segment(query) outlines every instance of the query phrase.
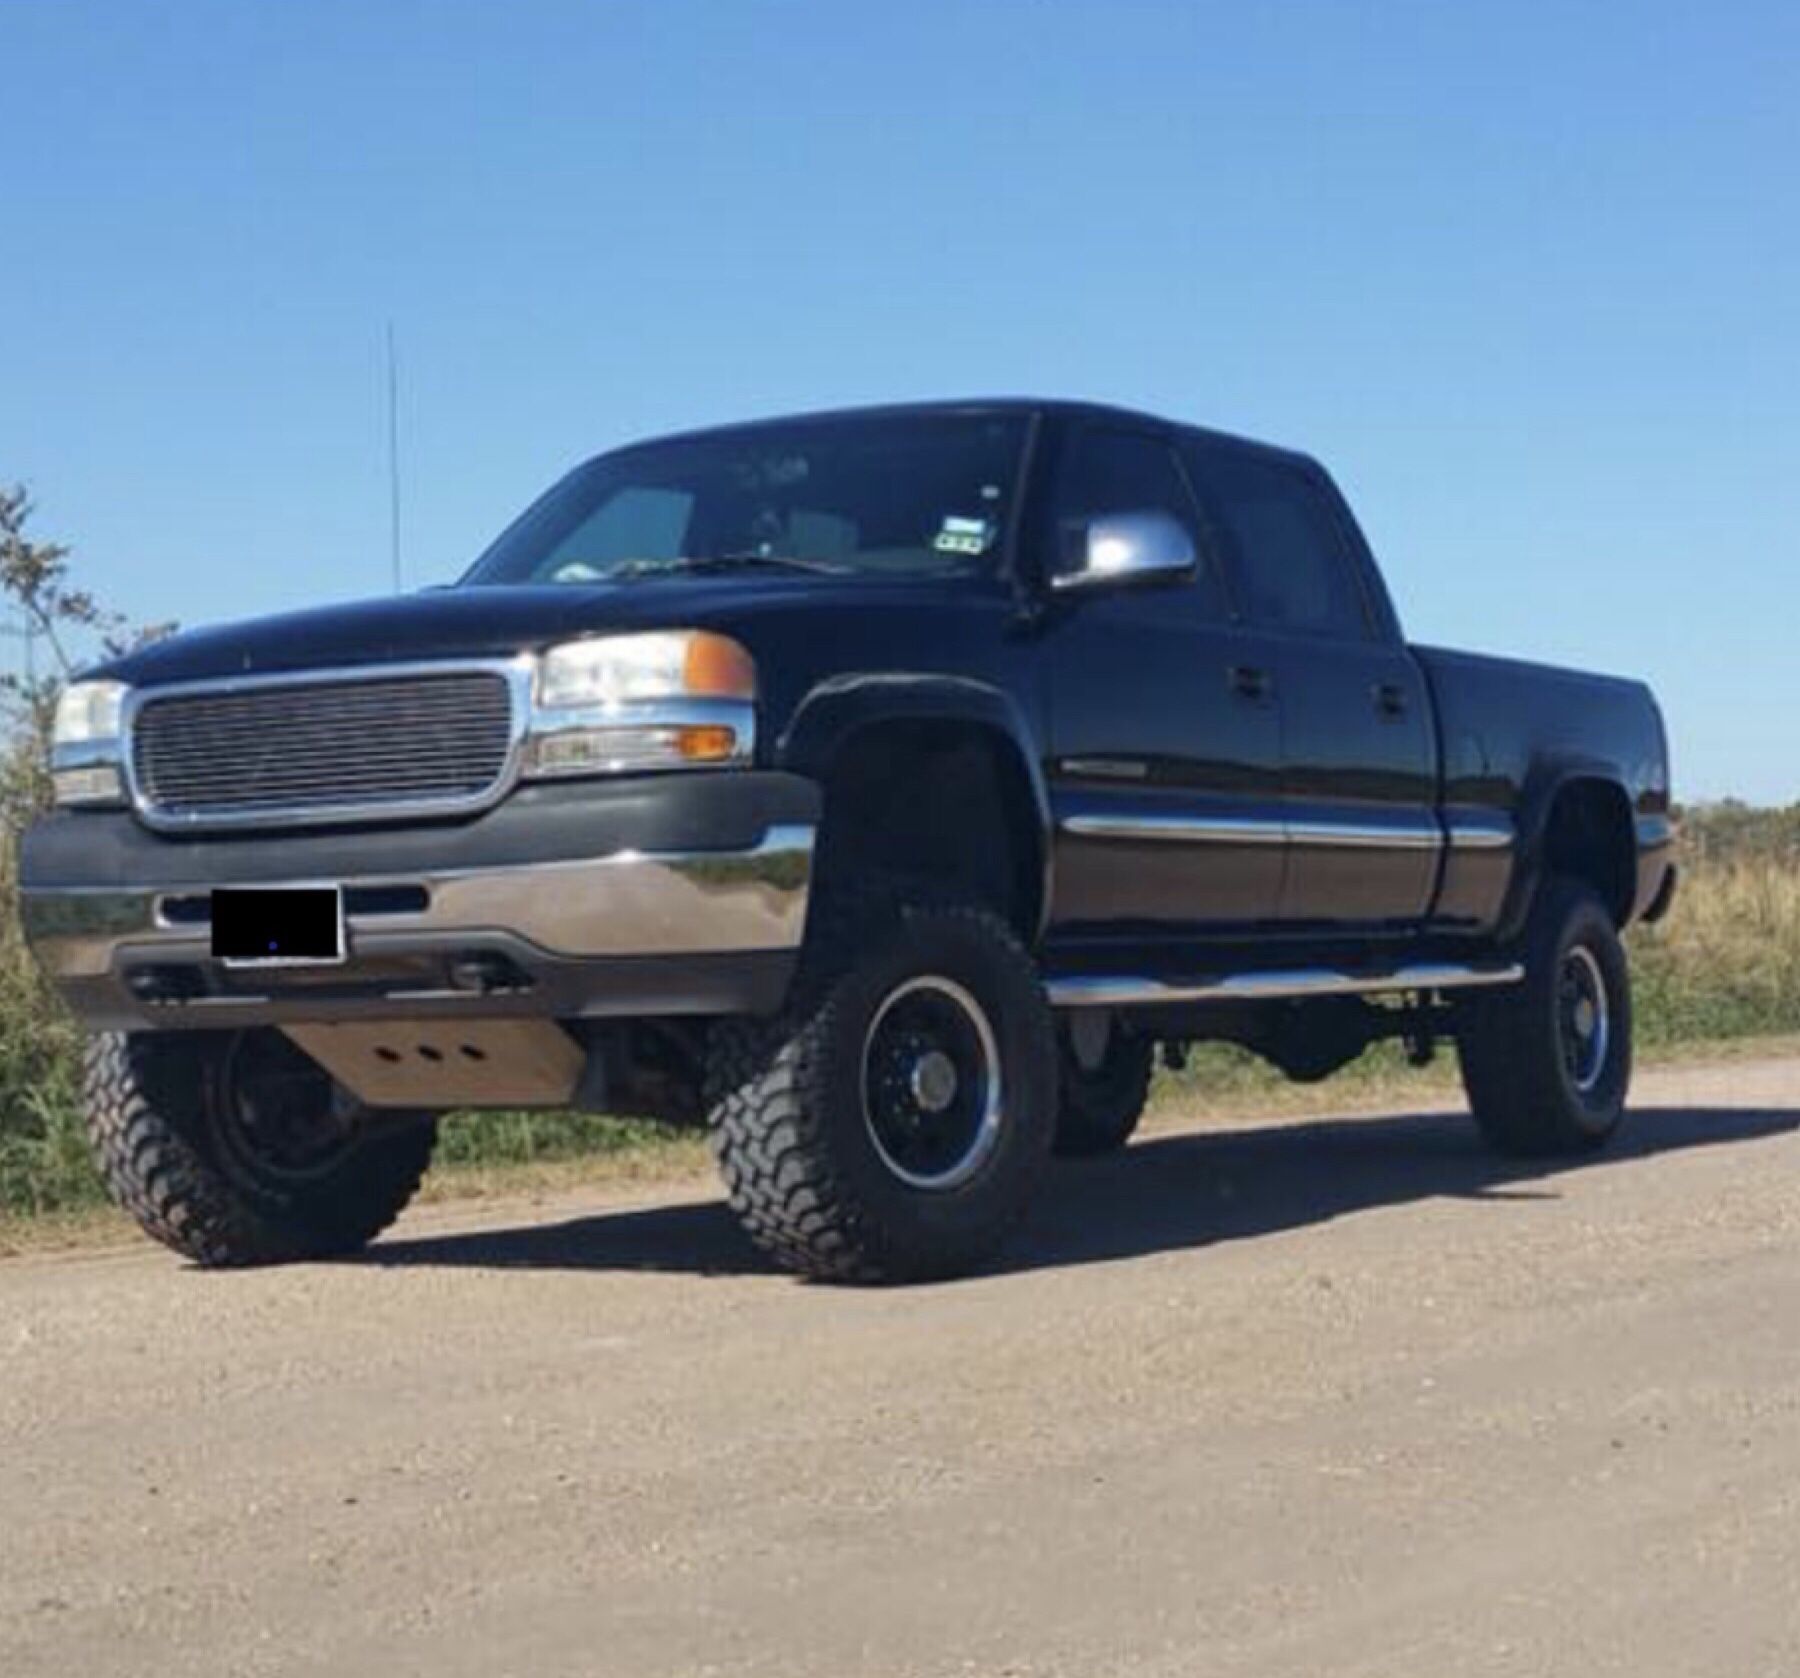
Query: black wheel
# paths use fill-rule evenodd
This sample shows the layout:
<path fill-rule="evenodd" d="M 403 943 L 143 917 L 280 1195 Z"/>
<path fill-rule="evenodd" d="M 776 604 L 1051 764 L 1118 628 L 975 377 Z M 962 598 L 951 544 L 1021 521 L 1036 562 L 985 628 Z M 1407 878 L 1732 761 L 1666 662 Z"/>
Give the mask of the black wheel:
<path fill-rule="evenodd" d="M 1526 975 L 1519 985 L 1480 997 L 1458 1036 L 1463 1077 L 1476 1121 L 1490 1143 L 1503 1152 L 1527 1156 L 1579 1153 L 1601 1147 L 1621 1123 L 1632 1066 L 1632 1004 L 1626 955 L 1610 915 L 1590 887 L 1572 879 L 1551 878 L 1541 890 L 1527 930 L 1524 954 Z"/>
<path fill-rule="evenodd" d="M 1065 1156 L 1094 1156 L 1123 1148 L 1135 1130 L 1147 1103 L 1154 1065 L 1155 1044 L 1150 1039 L 1126 1032 L 1105 1011 L 1076 1011 L 1059 1026 L 1059 1102 L 1054 1151 Z"/>
<path fill-rule="evenodd" d="M 430 1115 L 371 1115 L 346 1097 L 323 1070 L 278 1030 L 233 1033 L 103 1034 L 89 1040 L 85 1069 L 86 1123 L 95 1159 L 114 1199 L 153 1237 L 207 1267 L 260 1264 L 349 1252 L 363 1246 L 396 1217 L 418 1187 L 434 1146 L 436 1123 Z"/>
<path fill-rule="evenodd" d="M 733 1208 L 754 1240 L 782 1264 L 822 1280 L 914 1280 L 966 1272 L 993 1254 L 1022 1215 L 1050 1148 L 1055 1115 L 1056 1055 L 1051 1017 L 1034 964 L 1003 919 L 976 907 L 915 906 L 841 920 L 809 954 L 795 1004 L 779 1023 L 730 1022 L 717 1027 L 710 1042 L 708 1090 L 712 1138 Z"/>

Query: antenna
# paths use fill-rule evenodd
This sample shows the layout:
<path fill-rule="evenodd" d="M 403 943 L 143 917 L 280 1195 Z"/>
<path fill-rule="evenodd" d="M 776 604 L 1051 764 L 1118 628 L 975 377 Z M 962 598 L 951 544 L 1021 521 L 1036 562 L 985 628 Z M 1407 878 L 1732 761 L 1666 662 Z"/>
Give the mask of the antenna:
<path fill-rule="evenodd" d="M 399 593 L 402 588 L 400 475 L 399 464 L 398 387 L 396 340 L 394 324 L 390 318 L 386 328 L 390 513 L 390 550 L 393 591 Z"/>

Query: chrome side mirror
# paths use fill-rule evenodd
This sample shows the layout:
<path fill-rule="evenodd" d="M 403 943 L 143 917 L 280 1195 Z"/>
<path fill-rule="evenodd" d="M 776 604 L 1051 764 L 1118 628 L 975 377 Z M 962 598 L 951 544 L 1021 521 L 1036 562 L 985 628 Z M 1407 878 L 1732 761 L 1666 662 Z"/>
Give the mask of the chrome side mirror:
<path fill-rule="evenodd" d="M 1180 521 L 1162 510 L 1105 514 L 1087 523 L 1074 568 L 1056 572 L 1050 584 L 1057 591 L 1127 585 L 1151 579 L 1168 579 L 1193 571 L 1197 557 L 1192 538 Z"/>

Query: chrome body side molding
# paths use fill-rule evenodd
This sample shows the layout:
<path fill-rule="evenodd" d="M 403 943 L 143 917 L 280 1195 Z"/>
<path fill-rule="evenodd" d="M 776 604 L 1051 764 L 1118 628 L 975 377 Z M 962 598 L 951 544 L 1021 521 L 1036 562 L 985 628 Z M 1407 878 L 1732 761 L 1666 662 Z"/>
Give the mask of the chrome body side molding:
<path fill-rule="evenodd" d="M 1510 850 L 1515 844 L 1515 829 L 1510 819 L 1503 816 L 1483 819 L 1457 815 L 1448 821 L 1449 844 L 1453 851 L 1483 851 Z"/>
<path fill-rule="evenodd" d="M 1389 825 L 1267 818 L 1213 817 L 1158 813 L 1083 813 L 1068 815 L 1059 823 L 1062 832 L 1076 837 L 1152 842 L 1243 844 L 1288 844 L 1336 848 L 1437 851 L 1446 843 L 1443 831 L 1437 824 Z"/>
<path fill-rule="evenodd" d="M 1144 760 L 1121 757 L 1067 757 L 1058 766 L 1061 773 L 1071 776 L 1128 781 L 1145 781 L 1149 774 L 1149 766 Z"/>
<path fill-rule="evenodd" d="M 1444 832 L 1437 823 L 1400 825 L 1363 824 L 1331 821 L 1290 821 L 1286 825 L 1290 843 L 1299 846 L 1330 848 L 1424 851 L 1441 851 L 1445 842 Z"/>
<path fill-rule="evenodd" d="M 1080 814 L 1066 816 L 1060 824 L 1062 831 L 1075 837 L 1180 843 L 1283 844 L 1287 838 L 1286 824 L 1278 820 L 1223 817 L 1202 817 L 1167 814 Z"/>

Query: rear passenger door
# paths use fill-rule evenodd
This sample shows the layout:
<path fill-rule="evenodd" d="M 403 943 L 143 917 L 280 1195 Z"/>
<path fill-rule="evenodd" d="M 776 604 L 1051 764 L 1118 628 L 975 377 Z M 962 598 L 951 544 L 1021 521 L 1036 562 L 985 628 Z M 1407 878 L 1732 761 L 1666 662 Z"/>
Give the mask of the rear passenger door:
<path fill-rule="evenodd" d="M 1083 423 L 1058 433 L 1041 539 L 1049 574 L 1095 518 L 1151 512 L 1169 514 L 1187 530 L 1197 557 L 1191 574 L 1151 582 L 1050 593 L 1043 630 L 1050 698 L 1050 789 L 1058 827 L 1055 856 L 1055 931 L 1062 936 L 1186 937 L 1238 932 L 1274 920 L 1279 905 L 1283 847 L 1279 802 L 1280 738 L 1275 682 L 1263 638 L 1232 621 L 1218 546 L 1203 525 L 1188 477 L 1170 435 L 1123 425 Z"/>
<path fill-rule="evenodd" d="M 1273 640 L 1281 708 L 1282 791 L 1289 854 L 1279 912 L 1283 924 L 1349 932 L 1402 930 L 1425 917 L 1435 887 L 1441 837 L 1435 809 L 1436 759 L 1429 701 L 1422 674 L 1366 582 L 1347 512 L 1318 469 L 1300 460 L 1207 439 L 1190 442 L 1186 453 L 1197 484 L 1223 532 L 1246 617 Z"/>

